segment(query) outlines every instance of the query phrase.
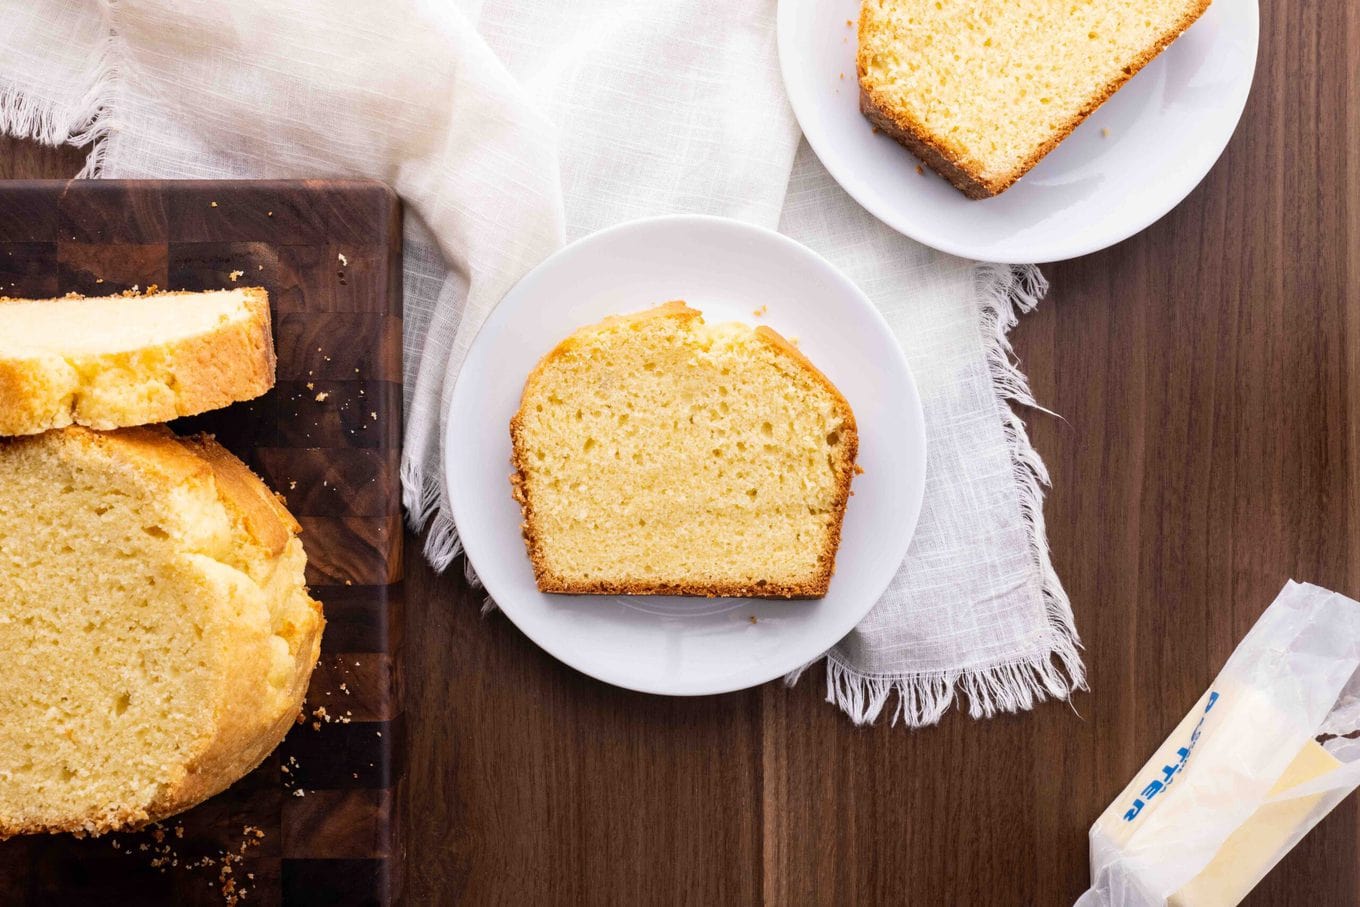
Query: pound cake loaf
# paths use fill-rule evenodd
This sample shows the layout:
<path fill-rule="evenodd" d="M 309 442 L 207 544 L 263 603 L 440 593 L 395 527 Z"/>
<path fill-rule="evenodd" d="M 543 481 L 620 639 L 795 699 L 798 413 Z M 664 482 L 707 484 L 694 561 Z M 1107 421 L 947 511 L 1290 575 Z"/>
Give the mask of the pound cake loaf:
<path fill-rule="evenodd" d="M 267 293 L 256 287 L 204 292 L 167 292 L 88 298 L 74 296 L 45 300 L 0 299 L 0 435 L 26 435 L 75 424 L 101 429 L 161 422 L 210 410 L 262 395 L 274 385 L 275 363 Z"/>
<path fill-rule="evenodd" d="M 0 820 L 0 837 L 33 832 L 99 833 L 138 826 L 180 812 L 222 790 L 259 764 L 295 722 L 318 653 L 324 618 L 304 585 L 305 557 L 295 521 L 257 476 L 209 437 L 179 438 L 163 427 L 98 432 L 72 427 L 27 437 L 0 440 Z"/>
<path fill-rule="evenodd" d="M 547 592 L 820 598 L 828 592 L 859 441 L 851 408 L 833 384 L 775 330 L 738 324 L 706 325 L 699 311 L 675 301 L 645 312 L 612 318 L 574 332 L 545 357 L 527 379 L 520 408 L 511 423 L 514 493 L 524 512 L 523 535 L 540 590 Z"/>
<path fill-rule="evenodd" d="M 1003 3 L 955 0 L 864 0 L 859 21 L 857 62 L 861 110 L 874 125 L 897 140 L 972 199 L 997 195 L 1015 182 L 1204 12 L 1210 0 L 1081 0 L 1009 0 Z"/>

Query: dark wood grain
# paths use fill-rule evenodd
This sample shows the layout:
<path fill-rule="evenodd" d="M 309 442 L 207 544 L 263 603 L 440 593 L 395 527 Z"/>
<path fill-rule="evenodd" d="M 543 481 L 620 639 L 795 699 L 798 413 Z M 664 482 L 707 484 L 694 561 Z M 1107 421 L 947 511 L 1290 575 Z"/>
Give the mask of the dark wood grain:
<path fill-rule="evenodd" d="M 0 843 L 0 903 L 222 904 L 226 889 L 261 904 L 371 904 L 399 895 L 403 868 L 398 782 L 401 774 L 402 535 L 399 486 L 401 406 L 400 211 L 391 191 L 377 183 L 176 183 L 51 181 L 0 183 L 0 262 L 5 262 L 4 291 L 20 297 L 73 291 L 99 295 L 152 284 L 179 290 L 262 284 L 272 295 L 280 384 L 263 398 L 174 423 L 178 431 L 212 431 L 284 496 L 303 528 L 311 592 L 324 604 L 329 622 L 301 722 L 259 769 L 219 796 L 153 830 L 89 841 L 47 836 Z M 228 879 L 220 875 L 223 850 L 244 857 Z M 347 276 L 356 273 L 362 293 L 351 296 Z M 185 866 L 207 856 L 213 865 Z"/>
<path fill-rule="evenodd" d="M 1018 716 L 978 723 L 953 713 L 935 729 L 854 728 L 826 703 L 819 669 L 791 690 L 774 683 L 754 692 L 694 700 L 661 700 L 604 687 L 552 661 L 497 615 L 479 616 L 480 598 L 456 572 L 434 577 L 410 537 L 406 545 L 409 897 L 410 903 L 907 904 L 1064 905 L 1087 885 L 1086 829 L 1206 686 L 1241 636 L 1291 575 L 1360 596 L 1360 520 L 1354 519 L 1360 482 L 1360 12 L 1348 0 L 1262 1 L 1262 51 L 1247 113 L 1223 159 L 1184 204 L 1142 234 L 1098 255 L 1047 267 L 1051 296 L 1017 328 L 1013 338 L 1038 397 L 1066 418 L 1032 417 L 1029 429 L 1056 483 L 1045 506 L 1054 561 L 1071 594 L 1090 672 L 1091 693 Z M 1352 905 L 1360 903 L 1360 803 L 1352 796 L 1299 845 L 1252 895 L 1252 905 Z M 22 150 L 25 167 L 75 165 Z"/>
<path fill-rule="evenodd" d="M 780 727 L 772 759 L 782 789 L 773 795 L 777 863 L 765 866 L 768 903 L 1070 904 L 1088 884 L 1087 828 L 1202 693 L 1237 643 L 1290 576 L 1360 596 L 1360 523 L 1357 519 L 1360 280 L 1358 214 L 1360 21 L 1353 3 L 1285 4 L 1264 0 L 1258 80 L 1236 136 L 1208 178 L 1180 207 L 1143 233 L 1102 253 L 1044 268 L 1053 290 L 1035 313 L 1023 319 L 1012 337 L 1038 398 L 1065 417 L 1061 422 L 1036 413 L 1027 421 L 1055 481 L 1045 509 L 1054 562 L 1072 598 L 1092 689 L 1074 701 L 980 724 L 954 713 L 936 729 L 907 735 L 885 727 L 853 731 L 813 703 L 815 690 L 765 690 L 766 735 Z M 1360 902 L 1360 798 L 1350 797 L 1294 850 L 1248 900 L 1256 905 L 1354 905 Z"/>

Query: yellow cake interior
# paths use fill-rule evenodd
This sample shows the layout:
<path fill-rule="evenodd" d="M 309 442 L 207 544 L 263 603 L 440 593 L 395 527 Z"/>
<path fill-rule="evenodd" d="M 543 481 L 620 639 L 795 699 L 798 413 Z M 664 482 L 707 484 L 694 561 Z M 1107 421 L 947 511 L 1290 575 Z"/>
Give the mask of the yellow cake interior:
<path fill-rule="evenodd" d="M 116 353 L 172 343 L 213 331 L 235 321 L 248 321 L 253 315 L 244 289 L 198 292 L 188 299 L 185 294 L 172 294 L 43 300 L 11 300 L 0 302 L 0 357 L 18 358 L 43 355 L 72 356 Z"/>
<path fill-rule="evenodd" d="M 526 536 L 542 587 L 550 591 L 802 595 L 824 594 L 833 561 L 857 444 L 853 414 L 838 390 L 775 333 L 739 324 L 706 325 L 698 312 L 676 302 L 638 315 L 615 318 L 577 332 L 546 357 L 528 381 L 513 430 L 520 492 L 526 506 Z"/>
<path fill-rule="evenodd" d="M 1073 124 L 1189 23 L 1208 4 L 1203 0 L 1011 0 L 982 4 L 973 0 L 864 0 L 859 29 L 860 83 L 880 107 L 894 111 L 981 181 L 1004 181 L 1024 169 L 1045 144 L 1066 134 Z"/>
<path fill-rule="evenodd" d="M 273 538 L 257 538 L 248 513 L 232 506 L 213 471 L 179 449 L 169 435 L 136 428 L 106 435 L 72 428 L 0 443 L 0 721 L 0 834 L 28 831 L 103 831 L 160 817 L 214 793 L 257 763 L 278 741 L 297 709 L 315 654 L 321 618 L 303 583 L 304 553 L 296 535 L 274 526 Z"/>

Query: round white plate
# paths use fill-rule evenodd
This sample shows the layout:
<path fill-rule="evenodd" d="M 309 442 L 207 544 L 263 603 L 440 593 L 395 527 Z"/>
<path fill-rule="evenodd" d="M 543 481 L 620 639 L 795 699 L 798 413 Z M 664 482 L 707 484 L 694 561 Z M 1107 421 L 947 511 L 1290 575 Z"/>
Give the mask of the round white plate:
<path fill-rule="evenodd" d="M 1103 249 L 1141 231 L 1179 203 L 1204 177 L 1227 144 L 1244 108 L 1253 76 L 1258 42 L 1258 0 L 1215 0 L 1197 22 L 1096 111 L 1059 146 L 1002 195 L 988 200 L 969 200 L 928 168 L 918 175 L 916 157 L 884 134 L 875 134 L 858 109 L 855 45 L 860 0 L 779 0 L 778 45 L 785 86 L 803 132 L 825 167 L 852 197 L 887 225 L 929 246 L 963 257 L 1005 262 L 1039 262 L 1063 260 Z"/>
<path fill-rule="evenodd" d="M 644 692 L 679 695 L 711 694 L 746 688 L 783 675 L 813 660 L 849 632 L 881 596 L 904 557 L 920 511 L 925 475 L 924 423 L 917 390 L 900 348 L 880 315 L 858 288 L 817 254 L 774 232 L 727 219 L 681 215 L 631 222 L 588 236 L 556 253 L 519 282 L 493 311 L 474 341 L 451 398 L 445 473 L 455 518 L 467 555 L 493 600 L 526 635 L 563 662 L 600 680 Z M 511 498 L 509 421 L 517 408 L 524 381 L 537 361 L 573 330 L 611 315 L 639 310 L 682 298 L 712 323 L 730 320 L 768 324 L 793 339 L 842 391 L 854 410 L 860 434 L 859 462 L 866 472 L 855 479 L 829 594 L 821 600 L 799 601 L 633 596 L 565 596 L 539 593 L 522 541 L 520 508 Z"/>

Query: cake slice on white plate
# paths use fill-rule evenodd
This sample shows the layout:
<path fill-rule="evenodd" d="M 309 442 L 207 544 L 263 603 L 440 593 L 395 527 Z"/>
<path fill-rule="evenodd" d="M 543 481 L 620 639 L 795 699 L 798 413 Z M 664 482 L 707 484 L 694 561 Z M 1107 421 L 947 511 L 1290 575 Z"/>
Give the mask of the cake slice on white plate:
<path fill-rule="evenodd" d="M 902 144 L 969 197 L 984 198 L 1002 193 L 1070 134 L 1082 121 L 1185 30 L 1209 7 L 1209 0 L 1079 0 L 1009 0 L 995 3 L 976 0 L 864 0 L 859 21 L 857 62 L 861 109 L 872 124 Z"/>
<path fill-rule="evenodd" d="M 524 511 L 524 540 L 541 591 L 567 593 L 654 594 L 804 598 L 825 596 L 832 573 L 858 448 L 855 418 L 843 395 L 794 346 L 770 328 L 735 323 L 706 325 L 700 312 L 678 301 L 649 310 L 609 319 L 573 332 L 540 362 L 526 382 L 520 407 L 511 424 L 514 492 Z"/>

